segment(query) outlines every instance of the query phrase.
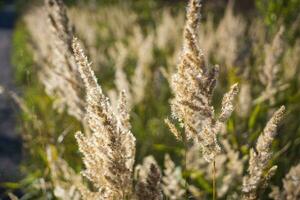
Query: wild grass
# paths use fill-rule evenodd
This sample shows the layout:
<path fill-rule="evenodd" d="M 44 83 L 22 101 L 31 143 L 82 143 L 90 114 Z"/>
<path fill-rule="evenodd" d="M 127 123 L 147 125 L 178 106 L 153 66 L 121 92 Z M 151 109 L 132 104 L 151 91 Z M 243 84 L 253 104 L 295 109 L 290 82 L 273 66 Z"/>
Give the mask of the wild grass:
<path fill-rule="evenodd" d="M 154 199 L 264 199 L 271 186 L 272 192 L 268 195 L 274 199 L 298 199 L 299 176 L 297 150 L 300 146 L 298 110 L 300 110 L 299 102 L 299 60 L 297 55 L 299 40 L 290 27 L 279 26 L 273 34 L 256 17 L 250 22 L 234 12 L 234 4 L 229 4 L 222 19 L 217 21 L 203 11 L 199 0 L 190 0 L 185 18 L 182 10 L 176 13 L 170 8 L 164 8 L 152 13 L 152 23 L 144 25 L 139 19 L 139 14 L 130 7 L 110 5 L 96 8 L 98 12 L 92 12 L 87 8 L 66 8 L 61 0 L 46 0 L 43 8 L 33 8 L 25 14 L 24 19 L 31 36 L 24 67 L 35 62 L 34 75 L 36 84 L 21 77 L 19 83 L 25 82 L 24 105 L 35 117 L 21 123 L 25 128 L 22 132 L 26 139 L 24 143 L 31 151 L 32 167 L 27 169 L 28 177 L 38 171 L 26 187 L 20 185 L 26 194 L 39 198 L 60 199 Z M 296 43 L 289 43 L 286 34 L 294 35 Z M 21 76 L 25 72 L 17 61 Z M 294 166 L 289 173 L 286 165 Z"/>

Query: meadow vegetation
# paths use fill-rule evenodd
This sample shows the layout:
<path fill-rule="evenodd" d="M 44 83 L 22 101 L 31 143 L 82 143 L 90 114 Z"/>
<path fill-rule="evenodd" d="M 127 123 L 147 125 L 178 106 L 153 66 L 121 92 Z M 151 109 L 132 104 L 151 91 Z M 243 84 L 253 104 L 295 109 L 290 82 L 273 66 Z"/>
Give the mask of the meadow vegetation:
<path fill-rule="evenodd" d="M 295 200 L 300 198 L 300 117 L 300 56 L 300 15 L 294 11 L 293 0 L 285 8 L 281 1 L 274 1 L 273 6 L 262 0 L 257 0 L 255 9 L 249 17 L 237 11 L 233 0 L 227 4 L 221 17 L 202 5 L 199 0 L 189 0 L 186 10 L 184 3 L 164 4 L 138 4 L 110 3 L 65 6 L 62 0 L 45 0 L 44 5 L 28 6 L 17 24 L 13 39 L 14 50 L 12 59 L 15 69 L 15 79 L 21 91 L 20 95 L 10 94 L 20 107 L 19 130 L 24 146 L 24 160 L 21 168 L 25 178 L 18 183 L 6 183 L 7 191 L 12 199 L 62 199 L 66 200 L 89 199 L 109 200 L 118 199 L 157 200 L 164 199 L 176 200 L 189 199 L 278 199 Z M 13 194 L 15 190 L 21 190 L 23 195 L 18 197 Z"/>

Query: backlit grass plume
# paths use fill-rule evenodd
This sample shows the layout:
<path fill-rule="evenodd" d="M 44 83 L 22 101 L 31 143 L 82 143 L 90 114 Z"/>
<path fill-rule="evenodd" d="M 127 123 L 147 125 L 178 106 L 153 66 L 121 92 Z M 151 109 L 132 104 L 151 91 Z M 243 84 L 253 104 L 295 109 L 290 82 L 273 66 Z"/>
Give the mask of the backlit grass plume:
<path fill-rule="evenodd" d="M 137 180 L 136 187 L 136 195 L 139 200 L 162 200 L 163 198 L 161 183 L 161 173 L 159 167 L 156 162 L 153 156 L 149 156 L 143 159 L 143 164 L 136 167 Z"/>
<path fill-rule="evenodd" d="M 300 182 L 300 164 L 297 165 L 292 167 L 288 173 L 287 173 L 282 181 L 283 183 L 283 187 L 281 191 L 280 188 L 276 186 L 273 186 L 272 188 L 272 192 L 268 196 L 275 200 L 296 200 L 300 198 L 300 186 L 299 188 Z"/>
<path fill-rule="evenodd" d="M 171 104 L 172 112 L 173 117 L 177 119 L 185 130 L 183 138 L 193 141 L 200 144 L 204 158 L 209 162 L 213 160 L 220 150 L 220 147 L 217 141 L 217 134 L 219 131 L 220 125 L 225 122 L 229 118 L 234 107 L 233 102 L 234 97 L 238 91 L 237 83 L 233 85 L 228 93 L 224 96 L 222 104 L 221 114 L 217 117 L 212 102 L 212 98 L 218 73 L 218 67 L 216 66 L 209 68 L 205 63 L 203 54 L 198 45 L 198 36 L 197 34 L 200 16 L 200 0 L 190 0 L 187 15 L 186 24 L 184 30 L 183 48 L 179 63 L 177 67 L 177 72 L 173 75 L 171 87 L 175 96 Z M 178 132 L 174 133 L 178 138 Z M 173 126 L 170 130 L 174 130 Z"/>
<path fill-rule="evenodd" d="M 83 90 L 81 80 L 72 51 L 72 40 L 74 32 L 71 24 L 67 15 L 67 9 L 64 5 L 62 0 L 45 0 L 42 8 L 31 9 L 26 15 L 25 20 L 31 35 L 34 39 L 31 44 L 34 50 L 34 58 L 39 67 L 38 70 L 39 79 L 44 85 L 46 93 L 54 99 L 53 107 L 61 112 L 65 110 L 79 121 L 81 121 L 84 115 L 84 102 L 81 98 Z"/>
<path fill-rule="evenodd" d="M 284 114 L 285 108 L 283 105 L 279 110 L 274 113 L 272 117 L 269 121 L 264 129 L 262 134 L 259 137 L 255 149 L 251 149 L 250 154 L 249 166 L 248 171 L 249 175 L 244 178 L 242 191 L 243 193 L 243 199 L 248 200 L 253 200 L 258 198 L 259 189 L 262 189 L 273 175 L 276 172 L 277 166 L 269 167 L 268 165 L 272 155 L 271 145 L 277 133 L 277 127 L 279 123 L 282 119 Z"/>
<path fill-rule="evenodd" d="M 186 188 L 184 188 L 185 182 L 183 178 L 182 171 L 181 167 L 177 167 L 168 154 L 165 155 L 164 164 L 164 175 L 162 179 L 162 188 L 165 195 L 168 199 L 173 200 L 180 200 L 185 198 Z"/>
<path fill-rule="evenodd" d="M 98 190 L 97 194 L 87 195 L 86 199 L 90 196 L 97 197 L 97 199 L 127 199 L 131 196 L 132 190 L 132 175 L 135 153 L 135 138 L 130 130 L 129 115 L 126 106 L 125 94 L 122 92 L 120 96 L 119 108 L 117 113 L 114 113 L 108 99 L 103 93 L 101 88 L 98 84 L 95 76 L 86 57 L 76 38 L 73 41 L 73 49 L 76 61 L 86 89 L 86 99 L 87 103 L 86 108 L 87 113 L 86 116 L 89 128 L 93 131 L 91 135 L 84 135 L 80 132 L 76 134 L 76 138 L 79 145 L 79 148 L 83 155 L 86 169 L 83 173 L 94 185 Z"/>
<path fill-rule="evenodd" d="M 275 95 L 281 91 L 285 90 L 288 86 L 288 84 L 283 83 L 283 79 L 280 75 L 281 66 L 280 65 L 280 61 L 284 53 L 285 48 L 284 47 L 285 45 L 283 36 L 284 34 L 284 28 L 282 25 L 279 30 L 274 37 L 272 42 L 270 44 L 266 44 L 264 48 L 265 53 L 265 57 L 264 64 L 261 68 L 261 72 L 259 75 L 260 80 L 262 84 L 263 84 L 265 88 L 261 95 L 253 102 L 256 103 L 260 103 L 266 101 L 270 101 L 271 105 L 275 103 Z"/>

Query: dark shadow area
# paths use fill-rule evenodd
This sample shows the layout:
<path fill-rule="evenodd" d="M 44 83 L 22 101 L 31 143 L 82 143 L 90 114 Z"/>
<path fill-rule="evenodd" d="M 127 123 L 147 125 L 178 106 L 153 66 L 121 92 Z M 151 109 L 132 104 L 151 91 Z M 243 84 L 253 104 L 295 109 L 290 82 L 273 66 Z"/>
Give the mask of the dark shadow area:
<path fill-rule="evenodd" d="M 3 94 L 0 94 L 0 199 L 8 199 L 4 193 L 5 189 L 5 183 L 18 181 L 20 178 L 19 165 L 21 161 L 22 153 L 22 142 L 20 138 L 16 132 L 16 107 L 13 103 L 11 99 Z M 0 85 L 10 90 L 14 90 L 15 88 L 13 82 L 13 71 L 12 67 L 10 63 L 12 37 L 14 25 L 16 20 L 16 8 L 13 0 L 7 0 L 1 1 L 0 12 L 0 57 L 1 61 L 0 66 Z"/>
<path fill-rule="evenodd" d="M 1 3 L 3 4 L 1 8 L 0 9 L 0 28 L 8 29 L 12 29 L 13 28 L 16 17 L 14 2 L 15 1 L 8 1 L 8 0 Z"/>

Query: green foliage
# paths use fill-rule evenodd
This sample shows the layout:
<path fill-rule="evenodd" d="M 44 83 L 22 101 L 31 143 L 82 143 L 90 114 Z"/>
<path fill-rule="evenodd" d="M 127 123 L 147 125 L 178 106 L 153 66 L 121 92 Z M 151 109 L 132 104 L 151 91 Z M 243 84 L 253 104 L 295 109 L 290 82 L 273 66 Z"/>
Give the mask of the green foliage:
<path fill-rule="evenodd" d="M 264 18 L 265 22 L 268 26 L 273 27 L 277 25 L 278 21 L 283 20 L 286 25 L 290 25 L 298 17 L 300 6 L 300 1 L 298 0 L 275 0 L 271 1 L 267 0 L 256 0 L 256 5 L 258 9 Z"/>
<path fill-rule="evenodd" d="M 27 83 L 32 76 L 30 75 L 32 74 L 33 56 L 31 52 L 28 47 L 27 43 L 29 40 L 29 34 L 24 27 L 26 25 L 21 22 L 20 22 L 15 26 L 17 27 L 14 33 L 12 41 L 13 50 L 12 53 L 11 61 L 14 67 L 15 81 L 16 81 L 18 85 L 22 85 L 23 83 Z"/>

